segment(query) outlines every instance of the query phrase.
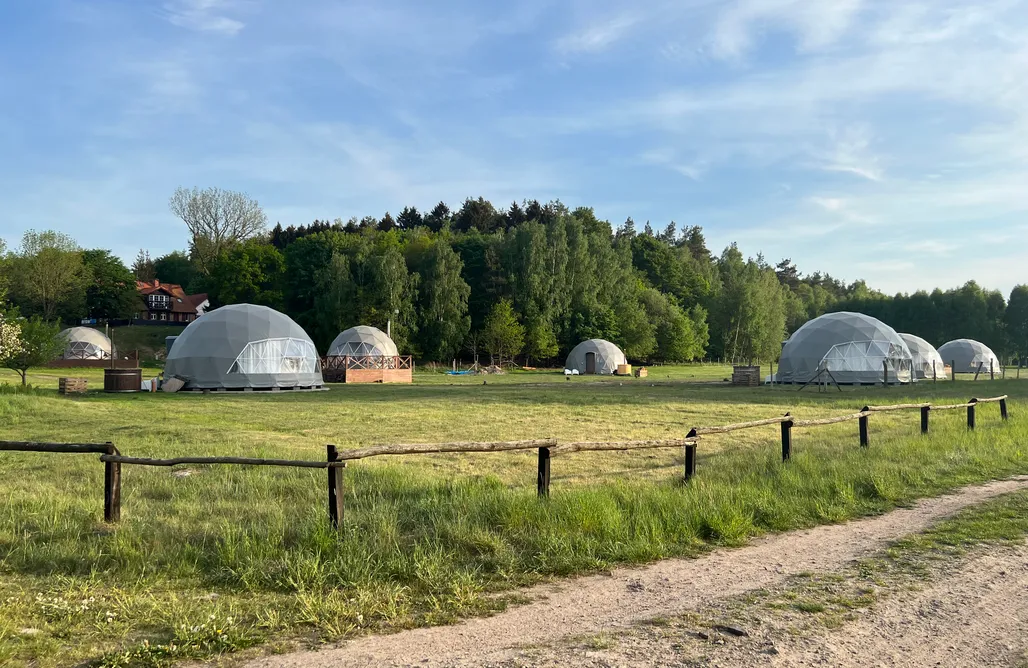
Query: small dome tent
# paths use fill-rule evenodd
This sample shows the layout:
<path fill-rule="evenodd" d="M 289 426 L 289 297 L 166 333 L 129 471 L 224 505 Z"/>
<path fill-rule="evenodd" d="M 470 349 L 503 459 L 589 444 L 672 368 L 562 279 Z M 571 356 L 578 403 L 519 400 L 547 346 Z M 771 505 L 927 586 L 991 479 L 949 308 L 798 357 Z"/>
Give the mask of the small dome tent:
<path fill-rule="evenodd" d="M 175 341 L 169 353 L 165 368 L 165 378 L 177 377 L 185 382 L 183 389 L 224 389 L 228 390 L 318 388 L 323 386 L 320 361 L 316 348 L 304 330 L 287 316 L 267 307 L 247 304 L 238 304 L 220 308 L 206 314 L 189 324 Z"/>
<path fill-rule="evenodd" d="M 62 331 L 59 335 L 66 340 L 66 346 L 61 359 L 70 360 L 97 360 L 110 359 L 116 352 L 110 339 L 103 333 L 95 329 L 87 327 L 73 327 Z"/>
<path fill-rule="evenodd" d="M 581 374 L 614 374 L 617 370 L 618 365 L 626 364 L 627 360 L 622 350 L 612 343 L 601 339 L 592 339 L 583 342 L 576 346 L 569 354 L 566 363 L 566 369 L 576 370 Z"/>
<path fill-rule="evenodd" d="M 345 330 L 334 339 L 329 349 L 328 356 L 333 357 L 349 356 L 354 357 L 395 357 L 399 355 L 397 347 L 391 338 L 379 329 L 374 327 L 361 325 Z"/>
<path fill-rule="evenodd" d="M 913 376 L 915 380 L 923 380 L 948 379 L 944 362 L 936 348 L 922 338 L 911 334 L 900 333 L 901 337 L 911 353 Z"/>
<path fill-rule="evenodd" d="M 953 364 L 952 373 L 975 373 L 980 372 L 987 373 L 991 370 L 997 372 L 1002 371 L 1002 366 L 998 358 L 989 347 L 977 341 L 966 339 L 959 339 L 947 343 L 938 349 L 938 353 L 943 360 Z"/>
<path fill-rule="evenodd" d="M 897 332 L 881 321 L 861 313 L 839 312 L 827 314 L 806 323 L 784 343 L 776 381 L 785 384 L 801 384 L 813 381 L 834 382 L 841 384 L 870 384 L 884 382 L 884 368 L 888 365 L 889 383 L 911 383 L 912 354 Z"/>

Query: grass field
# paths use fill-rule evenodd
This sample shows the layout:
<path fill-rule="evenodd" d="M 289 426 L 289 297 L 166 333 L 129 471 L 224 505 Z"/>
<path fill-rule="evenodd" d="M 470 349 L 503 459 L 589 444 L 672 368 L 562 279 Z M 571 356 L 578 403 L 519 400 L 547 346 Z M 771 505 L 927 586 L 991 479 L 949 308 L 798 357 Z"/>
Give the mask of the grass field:
<path fill-rule="evenodd" d="M 83 376 L 100 385 L 101 370 L 30 373 L 33 392 L 0 391 L 0 439 L 114 442 L 130 456 L 232 455 L 323 459 L 327 442 L 346 448 L 380 443 L 555 438 L 566 441 L 682 437 L 690 427 L 770 417 L 789 411 L 799 418 L 836 415 L 874 404 L 922 400 L 957 402 L 976 396 L 1011 395 L 1012 421 L 1001 424 L 996 405 L 980 407 L 979 431 L 967 433 L 962 411 L 935 414 L 930 437 L 919 436 L 917 412 L 874 415 L 871 449 L 857 448 L 856 423 L 794 432 L 794 459 L 783 466 L 775 427 L 707 438 L 701 445 L 697 479 L 682 485 L 680 452 L 584 453 L 554 458 L 550 500 L 535 498 L 535 453 L 419 456 L 361 461 L 347 469 L 345 529 L 337 535 L 326 523 L 325 471 L 243 467 L 123 468 L 123 523 L 115 529 L 102 525 L 102 467 L 94 456 L 2 453 L 0 461 L 0 663 L 47 666 L 92 661 L 105 665 L 150 665 L 239 651 L 266 651 L 330 641 L 363 631 L 443 622 L 501 607 L 510 588 L 545 578 L 700 552 L 713 546 L 739 544 L 753 535 L 846 520 L 969 483 L 1027 471 L 1028 383 L 1009 381 L 925 384 L 909 388 L 854 388 L 824 394 L 787 388 L 736 389 L 717 382 L 731 374 L 727 366 L 652 367 L 650 379 L 572 378 L 546 371 L 470 378 L 419 371 L 412 386 L 336 386 L 324 393 L 264 395 L 101 395 L 65 399 L 54 392 L 59 375 Z"/>

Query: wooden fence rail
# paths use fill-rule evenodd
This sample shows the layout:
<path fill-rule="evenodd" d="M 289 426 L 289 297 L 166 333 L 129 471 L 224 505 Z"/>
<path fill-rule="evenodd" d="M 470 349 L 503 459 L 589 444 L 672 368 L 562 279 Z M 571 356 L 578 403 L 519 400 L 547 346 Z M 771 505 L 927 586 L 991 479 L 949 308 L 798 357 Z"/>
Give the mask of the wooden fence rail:
<path fill-rule="evenodd" d="M 122 456 L 113 443 L 91 444 L 0 441 L 0 451 L 82 454 L 98 454 L 105 468 L 104 521 L 110 523 L 119 522 L 121 514 L 121 468 L 122 464 L 162 467 L 190 464 L 203 465 L 236 465 L 289 467 L 327 470 L 329 518 L 333 526 L 341 527 L 344 514 L 344 472 L 348 462 L 374 457 L 447 453 L 465 453 L 537 451 L 537 494 L 541 497 L 549 497 L 552 456 L 583 452 L 628 451 L 640 449 L 684 448 L 684 480 L 688 481 L 696 475 L 697 454 L 700 437 L 774 425 L 780 426 L 783 463 L 792 458 L 792 429 L 824 426 L 859 421 L 859 442 L 862 447 L 870 446 L 869 418 L 876 413 L 916 409 L 920 411 L 922 433 L 928 434 L 930 412 L 966 409 L 968 430 L 976 429 L 977 407 L 982 404 L 999 403 L 1002 420 L 1008 420 L 1007 400 L 1005 396 L 971 400 L 965 404 L 936 405 L 928 403 L 865 407 L 856 413 L 833 417 L 799 420 L 789 413 L 778 417 L 720 426 L 692 428 L 684 439 L 560 443 L 554 439 L 539 439 L 504 442 L 462 442 L 427 444 L 388 444 L 341 451 L 334 445 L 326 445 L 326 460 L 293 460 L 235 457 L 179 457 L 163 459 Z"/>

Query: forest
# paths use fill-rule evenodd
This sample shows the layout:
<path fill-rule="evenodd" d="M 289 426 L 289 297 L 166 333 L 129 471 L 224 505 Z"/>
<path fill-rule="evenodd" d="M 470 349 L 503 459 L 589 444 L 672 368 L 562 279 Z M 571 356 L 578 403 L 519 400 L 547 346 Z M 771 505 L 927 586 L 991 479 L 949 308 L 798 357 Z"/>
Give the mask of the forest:
<path fill-rule="evenodd" d="M 820 271 L 803 274 L 789 258 L 771 265 L 761 254 L 748 257 L 734 243 L 715 255 L 707 246 L 701 226 L 668 224 L 659 230 L 629 219 L 615 226 L 588 208 L 526 200 L 501 210 L 483 198 L 469 198 L 454 211 L 441 202 L 425 214 L 410 205 L 395 215 L 270 226 L 259 204 L 244 194 L 217 189 L 177 189 L 169 206 L 188 230 L 182 250 L 155 257 L 143 248 L 130 268 L 105 249 L 84 249 L 63 233 L 29 231 L 11 251 L 1 247 L 0 284 L 9 312 L 69 323 L 131 317 L 142 308 L 133 281 L 154 279 L 182 285 L 189 293 L 208 293 L 212 307 L 243 302 L 266 305 L 285 312 L 305 328 L 322 351 L 339 331 L 357 324 L 388 325 L 400 349 L 422 361 L 444 362 L 486 356 L 536 365 L 558 360 L 582 339 L 603 338 L 617 343 L 633 361 L 657 363 L 710 359 L 745 361 L 776 360 L 783 340 L 806 321 L 830 311 L 853 310 L 876 316 L 901 331 L 917 334 L 937 345 L 954 338 L 976 338 L 1007 357 L 1028 353 L 1028 287 L 1017 286 L 1008 298 L 971 282 L 954 289 L 886 296 L 860 280 L 848 283 Z"/>

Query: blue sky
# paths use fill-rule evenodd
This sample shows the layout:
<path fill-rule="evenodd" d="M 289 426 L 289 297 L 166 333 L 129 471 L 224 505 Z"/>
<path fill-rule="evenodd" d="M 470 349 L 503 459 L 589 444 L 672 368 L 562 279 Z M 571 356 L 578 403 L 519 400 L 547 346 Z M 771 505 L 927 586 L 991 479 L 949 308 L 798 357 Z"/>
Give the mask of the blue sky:
<path fill-rule="evenodd" d="M 0 234 L 14 247 L 25 228 L 55 228 L 130 259 L 141 246 L 157 255 L 186 245 L 186 229 L 168 212 L 167 199 L 178 185 L 244 190 L 263 204 L 271 220 L 289 224 L 429 207 L 441 199 L 456 208 L 465 197 L 483 195 L 501 207 L 526 197 L 592 206 L 607 220 L 703 226 L 714 252 L 733 240 L 750 256 L 761 250 L 771 262 L 791 256 L 805 272 L 819 269 L 892 292 L 958 285 L 969 279 L 1006 291 L 1028 278 L 1021 242 L 1028 223 L 1028 1 L 929 0 L 510 0 L 506 3 L 399 0 L 9 0 L 0 6 Z"/>

